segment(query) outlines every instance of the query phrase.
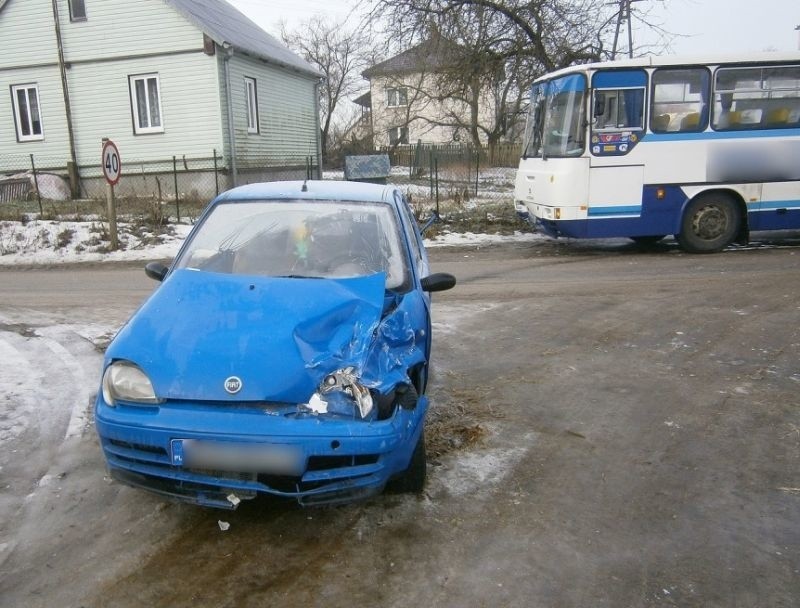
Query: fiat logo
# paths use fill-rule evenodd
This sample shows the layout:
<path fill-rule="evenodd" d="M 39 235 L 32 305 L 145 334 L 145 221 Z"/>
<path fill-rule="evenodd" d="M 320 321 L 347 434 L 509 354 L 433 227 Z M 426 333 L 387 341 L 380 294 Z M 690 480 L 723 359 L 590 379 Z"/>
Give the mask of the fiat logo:
<path fill-rule="evenodd" d="M 241 379 L 235 376 L 231 376 L 226 379 L 224 383 L 224 389 L 230 394 L 235 394 L 239 392 L 242 387 L 242 383 Z"/>

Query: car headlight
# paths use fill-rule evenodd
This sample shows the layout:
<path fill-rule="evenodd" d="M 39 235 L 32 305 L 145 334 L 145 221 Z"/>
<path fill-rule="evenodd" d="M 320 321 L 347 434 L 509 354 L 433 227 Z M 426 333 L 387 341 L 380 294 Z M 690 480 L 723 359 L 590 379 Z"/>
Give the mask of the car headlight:
<path fill-rule="evenodd" d="M 107 368 L 103 376 L 102 389 L 105 402 L 109 405 L 114 406 L 118 400 L 140 403 L 153 404 L 160 402 L 156 396 L 151 382 L 145 373 L 140 368 L 133 364 L 125 361 L 116 361 Z"/>
<path fill-rule="evenodd" d="M 374 408 L 374 402 L 369 389 L 362 384 L 357 377 L 353 367 L 349 367 L 330 374 L 325 377 L 317 390 L 306 405 L 310 410 L 316 413 L 328 413 L 347 414 L 357 408 L 362 419 L 367 418 Z"/>

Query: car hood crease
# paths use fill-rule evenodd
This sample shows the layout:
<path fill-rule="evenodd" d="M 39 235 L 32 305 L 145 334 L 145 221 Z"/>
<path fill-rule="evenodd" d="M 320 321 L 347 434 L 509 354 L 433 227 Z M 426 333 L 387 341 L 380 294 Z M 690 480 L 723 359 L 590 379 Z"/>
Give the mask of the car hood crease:
<path fill-rule="evenodd" d="M 304 402 L 311 396 L 327 373 L 352 365 L 360 374 L 365 364 L 385 348 L 373 348 L 373 339 L 385 333 L 378 330 L 384 301 L 385 274 L 342 279 L 284 278 L 230 275 L 181 269 L 173 272 L 122 330 L 107 351 L 107 360 L 126 359 L 138 365 L 148 374 L 158 398 L 187 400 Z M 225 391 L 225 380 L 233 376 L 241 379 L 241 388 L 234 396 Z"/>

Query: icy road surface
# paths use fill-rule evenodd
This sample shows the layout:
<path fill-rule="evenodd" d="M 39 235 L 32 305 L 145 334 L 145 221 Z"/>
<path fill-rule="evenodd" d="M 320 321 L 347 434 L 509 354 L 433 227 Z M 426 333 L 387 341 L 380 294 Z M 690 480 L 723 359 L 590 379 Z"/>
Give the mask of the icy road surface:
<path fill-rule="evenodd" d="M 800 594 L 800 363 L 800 246 L 791 239 L 710 256 L 688 256 L 669 243 L 646 252 L 621 242 L 598 244 L 533 241 L 432 251 L 432 269 L 456 274 L 458 287 L 434 297 L 434 363 L 430 436 L 438 451 L 429 462 L 429 483 L 423 496 L 386 495 L 366 503 L 337 508 L 304 510 L 276 501 L 245 502 L 233 513 L 173 504 L 107 480 L 88 409 L 98 382 L 102 343 L 154 287 L 138 266 L 66 266 L 48 270 L 0 270 L 0 561 L 0 602 L 4 606 L 341 606 L 705 606 L 792 606 Z"/>

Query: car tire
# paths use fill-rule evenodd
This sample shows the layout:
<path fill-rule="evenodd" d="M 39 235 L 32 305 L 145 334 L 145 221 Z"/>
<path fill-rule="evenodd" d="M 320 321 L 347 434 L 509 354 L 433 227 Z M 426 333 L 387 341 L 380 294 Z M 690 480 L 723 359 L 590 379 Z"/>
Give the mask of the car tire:
<path fill-rule="evenodd" d="M 711 253 L 720 251 L 733 242 L 739 232 L 742 220 L 741 213 L 735 201 L 725 193 L 718 192 L 700 195 L 691 201 L 687 206 L 682 219 L 680 232 L 677 236 L 677 240 L 683 249 L 692 253 Z"/>
<path fill-rule="evenodd" d="M 387 485 L 387 491 L 393 493 L 413 493 L 418 494 L 422 492 L 425 485 L 427 470 L 427 459 L 425 445 L 424 428 L 420 435 L 412 455 L 408 468 L 389 481 Z"/>

